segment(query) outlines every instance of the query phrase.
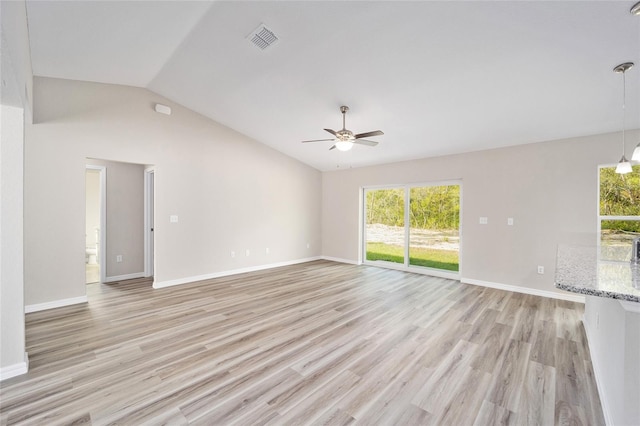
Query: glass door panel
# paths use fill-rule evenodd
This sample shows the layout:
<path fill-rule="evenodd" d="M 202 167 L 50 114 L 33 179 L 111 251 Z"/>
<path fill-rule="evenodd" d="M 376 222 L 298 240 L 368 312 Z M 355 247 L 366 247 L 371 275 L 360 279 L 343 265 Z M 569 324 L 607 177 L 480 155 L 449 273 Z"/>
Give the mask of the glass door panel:
<path fill-rule="evenodd" d="M 439 186 L 414 187 L 410 189 L 409 224 L 409 265 L 433 268 L 452 271 L 459 271 L 459 254 L 460 238 L 459 234 L 460 190 L 460 185 L 445 185 Z"/>
<path fill-rule="evenodd" d="M 404 188 L 395 188 L 393 189 L 369 189 L 365 191 L 365 211 L 366 261 L 384 261 L 405 264 L 405 192 Z"/>

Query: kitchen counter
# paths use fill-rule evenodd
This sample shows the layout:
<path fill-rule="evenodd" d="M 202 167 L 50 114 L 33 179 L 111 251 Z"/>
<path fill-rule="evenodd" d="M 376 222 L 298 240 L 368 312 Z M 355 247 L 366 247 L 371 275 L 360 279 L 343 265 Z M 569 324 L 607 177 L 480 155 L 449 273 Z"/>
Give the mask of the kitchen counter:
<path fill-rule="evenodd" d="M 640 343 L 640 265 L 627 261 L 614 261 L 602 260 L 599 248 L 594 246 L 558 246 L 555 285 L 559 289 L 585 295 L 584 326 L 606 425 L 626 424 L 640 425 Z"/>
<path fill-rule="evenodd" d="M 568 246 L 560 245 L 558 248 L 555 281 L 555 287 L 570 292 L 640 303 L 640 265 L 629 262 L 604 261 L 598 259 L 598 248 L 593 246 Z"/>

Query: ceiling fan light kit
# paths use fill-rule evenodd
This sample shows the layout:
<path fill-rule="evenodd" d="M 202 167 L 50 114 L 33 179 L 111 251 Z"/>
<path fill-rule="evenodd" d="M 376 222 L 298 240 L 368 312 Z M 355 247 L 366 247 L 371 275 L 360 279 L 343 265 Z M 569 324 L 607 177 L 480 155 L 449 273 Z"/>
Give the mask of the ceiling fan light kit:
<path fill-rule="evenodd" d="M 340 151 L 347 151 L 351 150 L 354 144 L 350 141 L 344 141 L 340 140 L 335 143 L 335 148 L 339 150 Z"/>
<path fill-rule="evenodd" d="M 346 128 L 346 114 L 350 108 L 346 106 L 341 106 L 340 110 L 342 114 L 343 122 L 343 126 L 341 130 L 337 131 L 325 128 L 324 130 L 335 137 L 332 139 L 328 139 L 310 140 L 302 141 L 302 143 L 329 141 L 333 141 L 334 145 L 329 148 L 329 150 L 337 149 L 340 151 L 348 151 L 352 149 L 355 144 L 370 146 L 374 146 L 378 145 L 378 142 L 362 139 L 366 137 L 379 136 L 384 135 L 383 131 L 377 130 L 355 134 Z"/>

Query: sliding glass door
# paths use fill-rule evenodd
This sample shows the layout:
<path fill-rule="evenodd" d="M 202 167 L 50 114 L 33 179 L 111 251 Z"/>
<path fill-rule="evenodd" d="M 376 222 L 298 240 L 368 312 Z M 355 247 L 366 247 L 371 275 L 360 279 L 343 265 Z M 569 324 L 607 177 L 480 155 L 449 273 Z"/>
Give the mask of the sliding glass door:
<path fill-rule="evenodd" d="M 457 274 L 459 270 L 461 182 L 441 184 L 410 185 L 390 188 L 365 188 L 364 193 L 363 244 L 365 253 L 364 262 L 392 266 L 403 266 L 407 268 L 428 268 L 435 271 Z"/>

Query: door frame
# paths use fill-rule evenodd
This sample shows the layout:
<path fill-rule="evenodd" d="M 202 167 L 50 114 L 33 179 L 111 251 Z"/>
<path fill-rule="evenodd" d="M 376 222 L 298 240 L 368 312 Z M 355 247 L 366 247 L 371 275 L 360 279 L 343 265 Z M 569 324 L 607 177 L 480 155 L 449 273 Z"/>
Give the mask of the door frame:
<path fill-rule="evenodd" d="M 155 265 L 155 258 L 154 253 L 155 249 L 154 228 L 154 213 L 155 209 L 154 202 L 155 172 L 155 167 L 149 167 L 144 169 L 144 277 L 150 277 L 154 275 Z"/>
<path fill-rule="evenodd" d="M 100 280 L 101 283 L 106 282 L 106 234 L 107 236 L 106 227 L 106 213 L 107 209 L 106 202 L 106 176 L 107 170 L 105 166 L 86 164 L 85 167 L 85 180 L 86 178 L 86 170 L 95 170 L 99 171 L 100 180 L 99 183 L 99 199 L 100 203 L 99 210 L 100 235 L 99 248 Z M 86 183 L 85 185 L 85 201 L 86 199 Z M 86 213 L 85 215 L 85 230 L 86 228 Z"/>

